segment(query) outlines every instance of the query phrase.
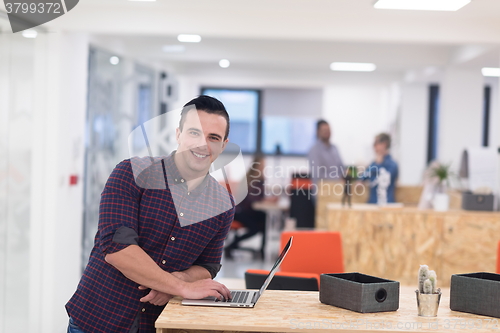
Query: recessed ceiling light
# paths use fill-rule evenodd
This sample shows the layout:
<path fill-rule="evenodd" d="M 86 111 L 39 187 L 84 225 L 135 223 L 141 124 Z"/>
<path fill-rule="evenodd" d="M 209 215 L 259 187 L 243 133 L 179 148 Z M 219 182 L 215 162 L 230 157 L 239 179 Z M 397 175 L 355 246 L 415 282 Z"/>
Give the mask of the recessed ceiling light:
<path fill-rule="evenodd" d="M 500 77 L 500 68 L 492 68 L 484 67 L 486 68 L 482 68 L 482 74 L 483 76 L 494 77 Z"/>
<path fill-rule="evenodd" d="M 471 2 L 471 0 L 379 0 L 374 4 L 374 8 L 379 9 L 388 9 L 411 10 L 418 10 L 441 11 L 456 11 L 463 7 Z"/>
<path fill-rule="evenodd" d="M 163 52 L 170 53 L 181 53 L 185 51 L 185 46 L 183 45 L 166 45 L 162 47 Z"/>
<path fill-rule="evenodd" d="M 186 42 L 197 43 L 201 41 L 201 37 L 200 35 L 188 34 L 181 34 L 177 37 L 179 42 Z"/>
<path fill-rule="evenodd" d="M 27 29 L 29 30 L 25 30 L 22 32 L 22 36 L 26 38 L 36 38 L 37 36 L 37 31 L 32 29 Z"/>
<path fill-rule="evenodd" d="M 110 57 L 110 60 L 109 60 L 112 65 L 117 65 L 120 61 L 119 57 L 115 56 Z"/>
<path fill-rule="evenodd" d="M 372 63 L 361 63 L 339 62 L 334 62 L 330 64 L 330 69 L 334 71 L 350 71 L 369 72 L 373 71 L 376 69 L 376 65 Z"/>
<path fill-rule="evenodd" d="M 226 59 L 223 59 L 219 61 L 219 66 L 223 68 L 228 68 L 230 65 L 230 61 Z"/>

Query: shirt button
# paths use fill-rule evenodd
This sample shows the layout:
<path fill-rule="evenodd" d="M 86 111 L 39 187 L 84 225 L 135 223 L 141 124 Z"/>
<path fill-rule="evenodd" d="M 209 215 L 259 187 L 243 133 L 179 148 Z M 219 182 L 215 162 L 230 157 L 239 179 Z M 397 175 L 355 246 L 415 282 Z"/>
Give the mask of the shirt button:
<path fill-rule="evenodd" d="M 173 237 L 169 238 L 173 241 L 175 240 L 175 237 L 171 236 Z"/>
<path fill-rule="evenodd" d="M 162 263 L 164 266 L 166 264 L 166 260 L 162 260 L 161 264 Z"/>
<path fill-rule="evenodd" d="M 182 217 L 184 214 L 181 212 L 179 215 Z"/>
<path fill-rule="evenodd" d="M 175 179 L 175 182 L 179 181 L 177 180 L 179 179 Z"/>
<path fill-rule="evenodd" d="M 190 195 L 190 192 L 187 192 L 187 195 Z"/>
<path fill-rule="evenodd" d="M 141 311 L 144 312 L 147 310 L 144 308 L 143 307 Z"/>
<path fill-rule="evenodd" d="M 183 184 L 185 180 L 183 179 L 181 179 L 181 181 Z"/>

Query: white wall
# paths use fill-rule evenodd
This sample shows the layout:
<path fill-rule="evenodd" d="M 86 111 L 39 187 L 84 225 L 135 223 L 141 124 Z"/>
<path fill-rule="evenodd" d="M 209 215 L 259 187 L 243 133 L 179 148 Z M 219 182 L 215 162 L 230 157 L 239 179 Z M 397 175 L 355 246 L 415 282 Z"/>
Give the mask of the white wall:
<path fill-rule="evenodd" d="M 402 99 L 399 122 L 399 129 L 400 135 L 399 148 L 399 184 L 410 185 L 421 185 L 423 173 L 426 167 L 428 128 L 428 113 L 429 85 L 426 83 L 407 83 L 402 86 Z"/>
<path fill-rule="evenodd" d="M 396 116 L 391 102 L 397 92 L 392 87 L 397 78 L 388 77 L 370 81 L 360 80 L 339 80 L 333 84 L 325 85 L 324 92 L 323 117 L 329 122 L 332 129 L 332 140 L 338 147 L 344 164 L 364 166 L 370 163 L 374 157 L 373 148 L 374 137 L 381 132 L 387 132 L 391 133 L 396 120 Z"/>

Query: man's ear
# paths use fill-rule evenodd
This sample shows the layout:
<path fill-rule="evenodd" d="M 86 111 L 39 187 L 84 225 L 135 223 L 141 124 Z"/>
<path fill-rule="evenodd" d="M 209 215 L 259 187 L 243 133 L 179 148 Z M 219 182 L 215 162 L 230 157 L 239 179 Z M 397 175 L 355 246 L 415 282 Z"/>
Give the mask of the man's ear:
<path fill-rule="evenodd" d="M 222 150 L 224 150 L 227 145 L 227 144 L 229 141 L 228 137 L 227 139 L 223 141 L 222 146 Z"/>
<path fill-rule="evenodd" d="M 176 128 L 176 140 L 177 144 L 180 144 L 180 136 L 181 132 L 180 128 Z"/>

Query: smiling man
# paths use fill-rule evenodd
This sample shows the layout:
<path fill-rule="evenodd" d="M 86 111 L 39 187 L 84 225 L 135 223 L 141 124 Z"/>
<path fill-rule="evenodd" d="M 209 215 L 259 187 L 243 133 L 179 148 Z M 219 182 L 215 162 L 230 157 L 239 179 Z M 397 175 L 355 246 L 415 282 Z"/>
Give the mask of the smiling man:
<path fill-rule="evenodd" d="M 92 332 L 115 333 L 155 332 L 154 323 L 168 301 L 175 295 L 187 298 L 201 298 L 209 296 L 230 298 L 230 292 L 224 285 L 212 280 L 219 270 L 224 240 L 234 217 L 234 200 L 208 173 L 210 166 L 224 150 L 228 141 L 229 117 L 223 104 L 212 97 L 200 96 L 184 105 L 176 135 L 178 150 L 163 158 L 144 157 L 125 160 L 116 166 L 109 178 L 101 195 L 99 223 L 94 246 L 77 290 L 66 306 L 70 319 L 68 333 Z"/>

